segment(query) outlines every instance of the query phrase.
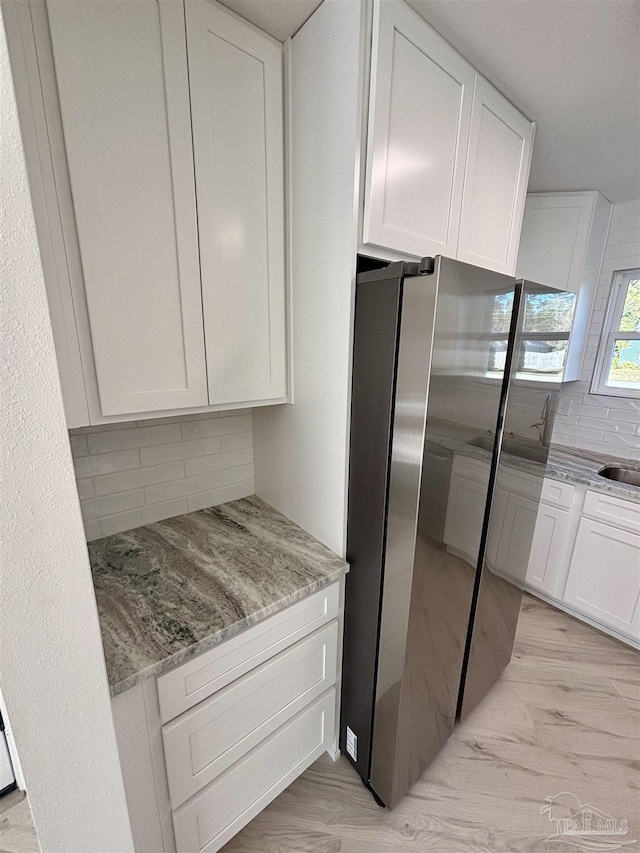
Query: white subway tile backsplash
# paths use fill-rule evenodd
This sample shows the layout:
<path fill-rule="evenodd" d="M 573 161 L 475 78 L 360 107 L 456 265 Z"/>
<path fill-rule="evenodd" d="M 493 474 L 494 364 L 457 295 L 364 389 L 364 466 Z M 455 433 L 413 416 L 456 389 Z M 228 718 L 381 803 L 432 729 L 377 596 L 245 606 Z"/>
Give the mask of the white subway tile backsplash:
<path fill-rule="evenodd" d="M 607 419 L 603 419 L 584 417 L 579 417 L 579 427 L 582 427 L 599 430 L 606 432 L 614 432 L 631 435 L 635 434 L 635 425 L 621 421 L 612 421 Z"/>
<path fill-rule="evenodd" d="M 581 405 L 572 401 L 570 408 L 570 414 L 588 416 L 596 418 L 606 418 L 608 414 L 608 409 L 593 405 L 585 400 Z"/>
<path fill-rule="evenodd" d="M 140 466 L 140 455 L 137 449 L 101 454 L 77 458 L 74 456 L 74 462 L 76 477 L 86 477 L 112 473 L 120 471 L 125 471 Z"/>
<path fill-rule="evenodd" d="M 234 433 L 251 430 L 252 426 L 251 414 L 239 416 L 221 417 L 215 420 L 208 420 L 188 422 L 182 422 L 182 438 L 186 440 L 195 439 L 212 436 L 219 436 L 225 434 Z"/>
<path fill-rule="evenodd" d="M 238 409 L 220 413 L 207 413 L 85 428 L 69 432 L 87 540 L 94 539 L 197 509 L 250 495 L 254 490 L 252 414 L 250 409 Z"/>
<path fill-rule="evenodd" d="M 238 499 L 247 496 L 246 483 L 244 482 L 226 486 L 203 493 L 194 495 L 187 498 L 188 510 L 190 512 Z"/>
<path fill-rule="evenodd" d="M 254 478 L 254 467 L 253 463 L 227 469 L 223 473 L 223 481 L 224 485 L 229 485 L 237 483 L 241 483 Z"/>
<path fill-rule="evenodd" d="M 81 507 L 83 518 L 86 520 L 96 519 L 106 515 L 109 515 L 125 511 L 140 506 L 144 505 L 144 495 L 142 490 L 134 490 L 85 500 L 81 500 Z"/>
<path fill-rule="evenodd" d="M 127 512 L 100 518 L 100 535 L 92 538 L 111 535 L 178 515 L 188 512 L 187 499 L 183 498 L 151 506 L 147 506 Z"/>
<path fill-rule="evenodd" d="M 144 491 L 145 500 L 147 504 L 159 503 L 173 498 L 182 497 L 202 492 L 221 486 L 223 482 L 222 470 L 207 473 L 146 487 Z"/>
<path fill-rule="evenodd" d="M 73 457 L 77 457 L 86 456 L 88 453 L 88 447 L 86 435 L 70 435 L 70 443 Z"/>
<path fill-rule="evenodd" d="M 166 464 L 148 467 L 142 467 L 122 472 L 101 476 L 94 478 L 96 495 L 105 495 L 117 492 L 126 491 L 150 485 L 178 479 L 184 476 L 184 464 L 180 462 L 171 462 Z"/>
<path fill-rule="evenodd" d="M 95 497 L 96 495 L 93 479 L 89 478 L 90 479 L 81 479 L 77 480 L 77 488 L 80 501 Z"/>
<path fill-rule="evenodd" d="M 142 465 L 154 465 L 163 462 L 186 459 L 221 452 L 221 437 L 210 437 L 208 438 L 187 441 L 185 440 L 173 443 L 144 448 L 140 450 Z M 249 440 L 252 447 L 252 433 L 248 432 Z"/>
<path fill-rule="evenodd" d="M 220 437 L 221 447 L 219 448 L 223 451 L 229 451 L 252 447 L 253 445 L 253 436 L 252 432 L 241 432 L 239 433 L 224 435 Z"/>
<path fill-rule="evenodd" d="M 133 429 L 117 429 L 88 435 L 89 450 L 93 454 L 97 454 L 107 452 L 167 443 L 181 441 L 180 423 L 139 427 Z"/>
<path fill-rule="evenodd" d="M 220 471 L 229 468 L 253 462 L 253 447 L 244 449 L 216 454 L 194 459 L 190 459 L 185 462 L 185 475 L 188 477 L 207 472 Z"/>
<path fill-rule="evenodd" d="M 100 521 L 97 519 L 93 520 L 89 520 L 84 522 L 85 535 L 88 542 L 99 538 L 103 535 L 101 531 Z"/>

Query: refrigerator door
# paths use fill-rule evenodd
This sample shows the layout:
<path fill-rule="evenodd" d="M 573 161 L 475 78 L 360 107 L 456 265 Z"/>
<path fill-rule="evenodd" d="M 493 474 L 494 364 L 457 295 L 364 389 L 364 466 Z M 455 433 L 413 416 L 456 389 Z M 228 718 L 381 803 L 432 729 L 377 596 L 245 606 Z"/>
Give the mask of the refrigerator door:
<path fill-rule="evenodd" d="M 439 256 L 432 276 L 403 278 L 402 286 L 388 482 L 387 519 L 381 578 L 380 616 L 369 783 L 376 795 L 390 808 L 397 802 L 439 750 L 453 730 L 474 586 L 479 558 L 496 433 L 501 406 L 504 367 L 503 342 L 507 340 L 513 302 L 514 279 Z M 433 453 L 434 446 L 454 452 L 448 481 L 443 480 L 441 460 Z M 460 461 L 472 470 L 462 477 Z M 354 492 L 350 501 L 370 499 Z M 470 443 L 481 436 L 484 447 Z M 359 442 L 354 426 L 352 442 Z M 444 526 L 433 521 L 444 517 Z"/>
<path fill-rule="evenodd" d="M 503 420 L 497 464 L 481 572 L 478 576 L 477 598 L 467 643 L 467 654 L 459 698 L 459 715 L 464 719 L 476 705 L 510 662 L 546 466 L 550 441 L 565 362 L 566 342 L 571 326 L 575 296 L 529 282 L 517 282 L 514 296 L 513 316 L 506 368 L 508 375 L 505 387 Z"/>

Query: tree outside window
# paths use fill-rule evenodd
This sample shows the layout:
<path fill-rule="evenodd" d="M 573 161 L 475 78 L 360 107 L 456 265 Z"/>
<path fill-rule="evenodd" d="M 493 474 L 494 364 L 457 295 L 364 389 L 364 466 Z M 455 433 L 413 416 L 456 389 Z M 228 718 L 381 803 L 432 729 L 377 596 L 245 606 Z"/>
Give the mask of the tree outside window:
<path fill-rule="evenodd" d="M 591 391 L 595 393 L 631 397 L 640 397 L 640 270 L 636 269 L 615 274 L 609 310 L 601 339 Z"/>

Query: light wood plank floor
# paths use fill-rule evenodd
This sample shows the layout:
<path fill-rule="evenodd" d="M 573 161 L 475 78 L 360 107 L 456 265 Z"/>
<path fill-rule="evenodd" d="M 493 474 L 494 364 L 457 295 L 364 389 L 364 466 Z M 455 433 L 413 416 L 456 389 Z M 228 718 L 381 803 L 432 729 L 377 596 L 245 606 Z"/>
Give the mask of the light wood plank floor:
<path fill-rule="evenodd" d="M 513 660 L 497 684 L 464 724 L 459 726 L 442 752 L 393 812 L 378 808 L 345 758 L 334 764 L 326 755 L 296 781 L 224 848 L 224 853 L 436 853 L 564 853 L 578 849 L 563 842 L 544 842 L 556 828 L 540 810 L 546 798 L 567 791 L 618 819 L 629 819 L 628 841 L 640 838 L 640 654 L 533 598 L 524 597 Z M 38 848 L 25 799 L 0 816 L 0 853 L 35 853 Z M 638 850 L 640 843 L 622 849 Z"/>
<path fill-rule="evenodd" d="M 547 816 L 539 814 L 547 798 L 565 791 L 617 818 L 630 820 L 627 841 L 640 838 L 640 654 L 530 596 L 524 597 L 513 659 L 503 676 L 464 724 L 457 728 L 446 747 L 392 813 L 378 807 L 344 757 L 335 764 L 325 755 L 223 848 L 225 853 L 406 853 L 429 850 L 439 853 L 513 853 L 577 849 L 563 842 L 544 842 L 556 829 Z M 635 843 L 625 849 L 640 849 Z"/>

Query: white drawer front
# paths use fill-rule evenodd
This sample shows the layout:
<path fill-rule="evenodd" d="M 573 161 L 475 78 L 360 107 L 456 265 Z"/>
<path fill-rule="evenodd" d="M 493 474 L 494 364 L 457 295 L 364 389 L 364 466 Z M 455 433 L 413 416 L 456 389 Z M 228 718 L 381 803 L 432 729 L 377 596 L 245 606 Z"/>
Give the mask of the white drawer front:
<path fill-rule="evenodd" d="M 269 617 L 205 652 L 158 677 L 157 681 L 161 720 L 165 723 L 207 698 L 241 676 L 336 617 L 338 613 L 339 595 L 339 583 L 335 583 Z"/>
<path fill-rule="evenodd" d="M 332 688 L 277 731 L 198 794 L 173 813 L 177 853 L 198 852 L 215 853 L 324 752 L 333 741 L 335 717 L 335 689 Z"/>
<path fill-rule="evenodd" d="M 634 532 L 640 532 L 640 504 L 620 499 L 607 494 L 587 490 L 585 499 L 583 512 L 584 514 L 616 526 L 628 529 Z"/>
<path fill-rule="evenodd" d="M 338 622 L 333 622 L 276 656 L 193 709 L 163 727 L 163 737 L 171 803 L 175 809 L 238 760 L 335 683 L 337 660 Z"/>
<path fill-rule="evenodd" d="M 571 484 L 545 478 L 543 485 L 541 499 L 546 503 L 563 508 L 569 509 L 573 501 L 575 491 L 575 487 Z"/>

